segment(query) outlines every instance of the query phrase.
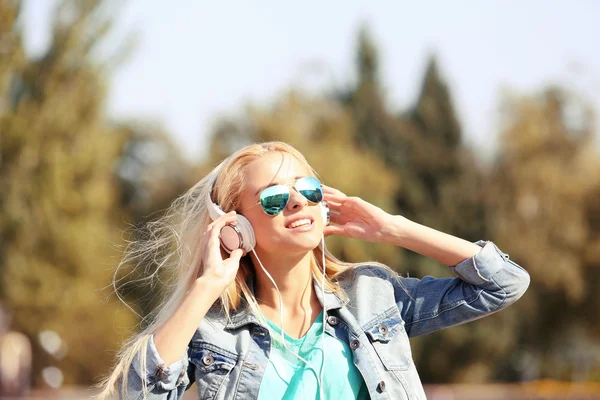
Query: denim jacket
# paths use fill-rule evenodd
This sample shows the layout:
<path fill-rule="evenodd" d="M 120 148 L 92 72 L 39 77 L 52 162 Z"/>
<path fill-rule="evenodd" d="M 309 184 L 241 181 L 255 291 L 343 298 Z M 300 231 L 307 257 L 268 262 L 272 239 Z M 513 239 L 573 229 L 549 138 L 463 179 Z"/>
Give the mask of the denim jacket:
<path fill-rule="evenodd" d="M 326 311 L 326 331 L 348 344 L 353 354 L 353 361 L 363 377 L 371 399 L 426 399 L 425 394 L 412 357 L 409 338 L 477 319 L 498 311 L 515 302 L 526 290 L 530 281 L 528 273 L 512 261 L 491 242 L 477 241 L 482 251 L 451 268 L 458 278 L 436 278 L 428 276 L 421 279 L 401 277 L 384 268 L 368 265 L 351 268 L 341 274 L 337 281 L 347 295 L 347 301 L 341 301 L 337 295 L 326 291 L 323 299 L 320 290 L 315 290 Z M 134 359 L 128 375 L 128 399 L 143 399 L 141 378 L 147 381 L 147 399 L 181 400 L 185 390 L 196 382 L 199 399 L 225 399 L 248 400 L 257 398 L 269 356 L 271 338 L 268 329 L 249 310 L 234 314 L 229 320 L 207 316 L 199 325 L 182 360 L 165 367 L 151 337 L 146 357 L 147 375 L 141 377 L 138 355 Z"/>

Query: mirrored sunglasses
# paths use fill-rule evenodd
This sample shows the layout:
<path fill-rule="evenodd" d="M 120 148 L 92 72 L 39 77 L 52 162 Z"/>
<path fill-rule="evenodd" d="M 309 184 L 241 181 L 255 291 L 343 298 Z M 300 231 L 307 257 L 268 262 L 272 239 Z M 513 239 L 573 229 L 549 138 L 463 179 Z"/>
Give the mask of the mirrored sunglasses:
<path fill-rule="evenodd" d="M 260 203 L 265 213 L 272 216 L 277 215 L 282 212 L 288 203 L 290 196 L 291 187 L 293 187 L 308 200 L 309 203 L 314 204 L 321 202 L 323 198 L 323 191 L 320 181 L 314 177 L 304 177 L 299 179 L 292 185 L 277 185 L 266 188 L 260 194 Z"/>

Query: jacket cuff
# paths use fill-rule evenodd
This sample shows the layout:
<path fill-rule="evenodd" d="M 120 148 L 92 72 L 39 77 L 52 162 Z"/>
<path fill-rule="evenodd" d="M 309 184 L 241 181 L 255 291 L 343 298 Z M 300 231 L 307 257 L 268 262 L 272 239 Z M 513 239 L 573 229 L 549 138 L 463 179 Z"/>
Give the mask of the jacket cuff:
<path fill-rule="evenodd" d="M 146 380 L 148 385 L 155 385 L 164 390 L 172 390 L 182 383 L 186 374 L 188 360 L 186 355 L 180 360 L 166 367 L 155 346 L 154 339 L 154 335 L 150 335 L 146 355 Z M 142 375 L 140 362 L 138 353 L 133 360 L 133 365 L 134 369 L 140 378 L 145 379 Z"/>
<path fill-rule="evenodd" d="M 477 254 L 469 258 L 450 268 L 454 273 L 464 281 L 471 284 L 480 286 L 486 283 L 499 271 L 503 268 L 504 263 L 508 260 L 509 256 L 499 250 L 493 242 L 480 240 L 474 243 L 483 248 Z"/>

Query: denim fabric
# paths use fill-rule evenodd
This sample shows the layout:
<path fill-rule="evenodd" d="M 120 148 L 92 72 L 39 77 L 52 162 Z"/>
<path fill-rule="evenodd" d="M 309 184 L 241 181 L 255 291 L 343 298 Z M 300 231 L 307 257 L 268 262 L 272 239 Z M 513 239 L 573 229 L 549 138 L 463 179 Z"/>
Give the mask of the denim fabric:
<path fill-rule="evenodd" d="M 411 353 L 409 338 L 475 320 L 500 310 L 515 302 L 526 290 L 530 281 L 528 273 L 512 261 L 491 242 L 478 241 L 482 248 L 479 253 L 451 268 L 458 278 L 405 278 L 379 266 L 365 265 L 344 271 L 337 280 L 349 298 L 343 301 L 333 293 L 325 292 L 325 298 L 321 298 L 321 290 L 316 292 L 328 315 L 326 330 L 349 345 L 352 350 L 354 363 L 362 375 L 372 399 L 426 399 Z M 188 347 L 187 355 L 181 360 L 165 368 L 151 337 L 147 354 L 148 376 L 140 377 L 139 360 L 136 356 L 128 377 L 128 399 L 143 399 L 141 379 L 145 379 L 148 385 L 147 399 L 161 399 L 180 400 L 186 388 L 195 382 L 200 399 L 229 399 L 244 400 L 257 399 L 269 355 L 271 338 L 267 329 L 249 310 L 234 314 L 228 322 L 217 314 L 209 314 L 201 323 Z"/>

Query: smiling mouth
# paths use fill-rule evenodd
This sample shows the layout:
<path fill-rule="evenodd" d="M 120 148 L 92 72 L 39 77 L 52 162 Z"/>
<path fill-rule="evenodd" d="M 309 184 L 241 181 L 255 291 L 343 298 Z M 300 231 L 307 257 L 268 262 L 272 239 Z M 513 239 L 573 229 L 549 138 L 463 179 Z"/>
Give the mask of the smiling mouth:
<path fill-rule="evenodd" d="M 294 221 L 294 222 L 286 226 L 287 229 L 293 229 L 301 227 L 304 227 L 312 225 L 313 222 L 309 219 L 302 219 L 300 220 Z"/>

